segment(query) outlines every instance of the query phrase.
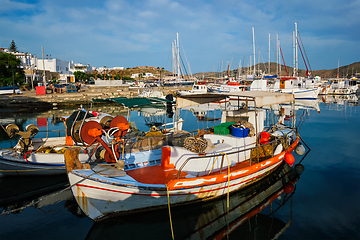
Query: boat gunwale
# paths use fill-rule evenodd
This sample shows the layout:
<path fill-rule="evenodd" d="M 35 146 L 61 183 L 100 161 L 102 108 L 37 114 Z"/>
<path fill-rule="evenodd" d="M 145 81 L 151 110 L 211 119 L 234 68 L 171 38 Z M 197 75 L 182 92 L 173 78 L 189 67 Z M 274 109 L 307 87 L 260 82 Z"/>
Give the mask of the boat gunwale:
<path fill-rule="evenodd" d="M 230 177 L 228 176 L 228 172 L 224 170 L 224 173 L 217 173 L 213 175 L 208 175 L 200 177 L 190 178 L 173 179 L 164 184 L 155 184 L 143 183 L 136 181 L 134 178 L 133 180 L 140 185 L 129 184 L 117 182 L 109 182 L 105 180 L 99 178 L 91 177 L 94 173 L 99 176 L 96 172 L 91 169 L 75 169 L 69 173 L 71 173 L 85 180 L 90 180 L 107 184 L 112 185 L 123 187 L 128 187 L 147 190 L 156 190 L 165 191 L 168 187 L 169 191 L 176 190 L 185 190 L 218 184 L 222 184 L 228 181 L 234 181 L 251 175 L 258 172 L 266 169 L 277 164 L 283 160 L 286 152 L 291 152 L 296 147 L 300 140 L 298 136 L 293 144 L 287 149 L 283 151 L 277 155 L 263 161 L 250 166 L 245 168 L 241 168 L 230 173 Z M 175 186 L 177 183 L 205 179 L 214 178 L 223 179 L 210 184 L 206 183 L 195 185 L 188 187 L 180 186 Z M 251 168 L 254 168 L 252 172 L 248 173 L 243 176 L 239 177 L 235 176 L 237 174 Z M 272 163 L 262 166 L 265 161 L 272 161 Z M 88 172 L 91 171 L 91 174 L 80 174 L 84 171 Z M 79 186 L 76 182 L 74 185 Z M 157 187 L 153 185 L 160 185 Z M 122 179 L 120 177 L 116 179 Z"/>

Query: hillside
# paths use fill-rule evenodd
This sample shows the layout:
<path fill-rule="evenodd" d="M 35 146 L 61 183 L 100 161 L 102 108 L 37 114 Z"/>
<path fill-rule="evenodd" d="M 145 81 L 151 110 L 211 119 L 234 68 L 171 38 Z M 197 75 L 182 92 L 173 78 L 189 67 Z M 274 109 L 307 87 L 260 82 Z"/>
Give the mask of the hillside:
<path fill-rule="evenodd" d="M 349 78 L 353 76 L 360 77 L 360 61 L 352 64 L 344 66 L 339 67 L 339 77 L 344 78 Z M 142 73 L 151 73 L 155 76 L 159 76 L 160 74 L 159 70 L 155 67 L 147 66 L 142 66 L 138 67 L 128 68 L 123 70 L 123 77 L 129 77 L 133 74 Z M 320 70 L 312 70 L 312 77 L 317 75 L 323 78 L 336 78 L 337 76 L 338 69 L 327 70 L 326 69 Z M 199 79 L 210 77 L 214 77 L 225 76 L 227 72 L 223 71 L 222 73 L 216 72 L 203 72 L 192 74 Z M 257 64 L 256 69 L 260 69 L 263 71 L 267 72 L 268 66 L 266 62 L 261 64 Z M 276 63 L 271 62 L 270 67 L 270 74 L 275 76 L 276 72 Z M 281 65 L 281 76 L 287 76 L 286 71 L 284 65 Z M 299 76 L 306 77 L 306 70 L 300 68 L 299 72 Z M 286 68 L 289 76 L 293 71 L 292 67 L 287 66 Z M 234 74 L 237 74 L 238 69 L 230 70 L 230 76 L 234 76 Z M 161 71 L 162 76 L 171 74 L 172 73 L 166 70 Z M 248 72 L 252 72 L 252 70 L 248 70 L 248 68 L 243 68 L 243 74 L 248 74 Z M 114 74 L 121 74 L 121 70 L 117 70 Z"/>
<path fill-rule="evenodd" d="M 349 65 L 339 67 L 339 77 L 344 78 L 349 78 L 353 76 L 360 77 L 360 62 L 356 62 Z M 323 78 L 336 78 L 337 76 L 338 69 L 327 70 L 326 69 L 320 70 L 312 70 L 312 77 L 317 75 Z M 217 77 L 227 75 L 224 70 L 221 74 L 212 72 L 203 72 L 194 74 L 197 78 L 210 77 Z M 270 74 L 275 76 L 276 72 L 276 63 L 270 62 Z M 256 64 L 256 69 L 260 69 L 263 71 L 268 69 L 268 63 Z M 306 70 L 300 68 L 299 72 L 299 76 L 306 77 Z M 286 76 L 286 71 L 284 65 L 281 65 L 281 75 Z M 286 66 L 288 75 L 291 75 L 293 71 L 292 67 Z M 238 69 L 230 71 L 230 77 L 237 73 Z M 247 73 L 252 71 L 251 69 L 249 72 L 248 68 L 243 68 L 243 74 L 247 74 Z"/>

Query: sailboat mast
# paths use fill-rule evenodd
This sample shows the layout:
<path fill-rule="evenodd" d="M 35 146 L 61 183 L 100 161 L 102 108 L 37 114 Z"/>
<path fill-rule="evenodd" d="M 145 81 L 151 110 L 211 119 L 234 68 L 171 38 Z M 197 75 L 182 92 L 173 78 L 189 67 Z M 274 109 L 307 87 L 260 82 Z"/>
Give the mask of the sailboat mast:
<path fill-rule="evenodd" d="M 296 74 L 295 76 L 299 75 L 298 74 L 298 50 L 297 41 L 298 43 L 297 39 L 298 35 L 297 37 L 298 30 L 297 32 L 297 23 L 295 23 L 295 66 L 296 70 L 295 74 Z"/>
<path fill-rule="evenodd" d="M 254 67 L 253 74 L 255 77 L 256 73 L 256 67 L 255 69 L 256 63 L 256 58 L 255 54 L 256 56 L 255 49 L 255 40 L 254 27 L 252 27 L 253 37 L 253 52 L 254 60 L 253 58 L 254 63 Z"/>
<path fill-rule="evenodd" d="M 42 53 L 43 65 L 43 85 L 46 86 L 46 81 L 45 68 L 44 55 L 43 46 L 41 46 Z"/>
<path fill-rule="evenodd" d="M 293 31 L 293 74 L 291 75 L 296 76 L 296 60 L 295 60 L 296 58 L 295 47 L 296 49 L 295 44 L 296 44 L 295 41 L 296 43 L 295 36 L 295 31 Z"/>
<path fill-rule="evenodd" d="M 174 77 L 176 73 L 176 61 L 175 46 L 175 42 L 176 41 L 172 42 L 172 71 Z"/>
<path fill-rule="evenodd" d="M 276 61 L 277 65 L 276 72 L 278 76 L 279 74 L 279 45 L 278 32 L 276 35 L 276 40 L 277 38 L 276 43 L 277 48 L 276 57 L 277 58 Z"/>
<path fill-rule="evenodd" d="M 269 47 L 268 62 L 268 74 L 270 74 L 270 43 L 271 39 L 270 36 L 270 32 L 269 35 Z"/>
<path fill-rule="evenodd" d="M 177 56 L 177 73 L 179 78 L 180 76 L 180 59 L 179 55 L 180 57 L 179 52 L 179 36 L 177 32 L 176 48 Z"/>

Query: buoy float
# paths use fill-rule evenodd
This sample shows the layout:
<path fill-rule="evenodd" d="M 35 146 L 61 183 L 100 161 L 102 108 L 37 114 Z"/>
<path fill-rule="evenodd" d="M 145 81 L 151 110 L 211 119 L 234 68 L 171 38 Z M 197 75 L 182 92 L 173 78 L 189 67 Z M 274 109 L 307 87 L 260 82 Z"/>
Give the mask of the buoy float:
<path fill-rule="evenodd" d="M 292 167 L 295 161 L 295 159 L 293 155 L 289 152 L 285 153 L 285 162 L 289 164 L 290 167 Z"/>
<path fill-rule="evenodd" d="M 266 139 L 270 138 L 270 133 L 265 131 L 264 131 L 260 133 L 261 138 L 268 138 Z"/>
<path fill-rule="evenodd" d="M 260 137 L 261 137 L 259 141 L 261 145 L 269 143 L 270 133 L 269 133 L 265 131 L 264 131 L 260 133 Z"/>
<path fill-rule="evenodd" d="M 295 153 L 301 156 L 302 155 L 305 153 L 305 147 L 300 143 L 296 146 L 295 151 Z"/>
<path fill-rule="evenodd" d="M 269 139 L 267 138 L 261 138 L 259 141 L 261 145 L 269 143 Z"/>

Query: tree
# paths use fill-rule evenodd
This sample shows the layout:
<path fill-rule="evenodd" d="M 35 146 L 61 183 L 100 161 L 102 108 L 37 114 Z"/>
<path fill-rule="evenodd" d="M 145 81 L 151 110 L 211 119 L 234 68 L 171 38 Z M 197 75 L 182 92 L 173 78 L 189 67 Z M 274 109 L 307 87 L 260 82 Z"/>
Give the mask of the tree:
<path fill-rule="evenodd" d="M 80 71 L 75 71 L 74 74 L 75 78 L 77 82 L 80 81 L 85 81 L 89 79 L 90 78 L 88 74 Z"/>
<path fill-rule="evenodd" d="M 9 51 L 12 52 L 17 52 L 17 48 L 14 40 L 13 39 L 9 47 Z"/>
<path fill-rule="evenodd" d="M 20 59 L 18 59 L 12 54 L 4 53 L 0 52 L 0 86 L 12 86 L 13 82 L 13 73 L 14 75 L 14 80 L 15 86 L 19 86 L 24 84 L 25 79 L 25 75 L 24 70 L 20 67 L 21 63 Z"/>

